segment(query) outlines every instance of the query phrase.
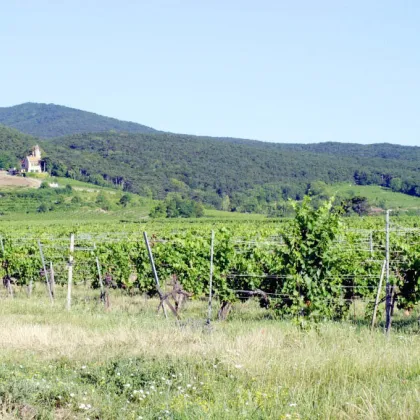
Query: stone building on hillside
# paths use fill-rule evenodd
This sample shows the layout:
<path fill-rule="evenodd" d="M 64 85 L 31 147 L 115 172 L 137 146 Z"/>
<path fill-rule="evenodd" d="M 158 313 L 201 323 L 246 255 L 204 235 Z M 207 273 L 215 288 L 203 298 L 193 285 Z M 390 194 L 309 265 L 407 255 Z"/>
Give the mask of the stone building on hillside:
<path fill-rule="evenodd" d="M 30 155 L 25 157 L 22 162 L 22 171 L 25 172 L 39 173 L 43 172 L 43 162 L 41 157 L 41 153 L 40 149 L 38 145 L 35 145 L 32 149 L 32 151 Z"/>

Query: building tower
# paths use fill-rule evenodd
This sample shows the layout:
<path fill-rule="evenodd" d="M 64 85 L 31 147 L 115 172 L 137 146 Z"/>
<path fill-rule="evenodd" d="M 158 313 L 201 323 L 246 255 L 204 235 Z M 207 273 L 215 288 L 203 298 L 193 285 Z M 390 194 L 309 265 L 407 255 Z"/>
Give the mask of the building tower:
<path fill-rule="evenodd" d="M 41 159 L 41 153 L 40 149 L 38 145 L 35 145 L 32 149 L 32 156 L 37 157 L 35 158 Z"/>

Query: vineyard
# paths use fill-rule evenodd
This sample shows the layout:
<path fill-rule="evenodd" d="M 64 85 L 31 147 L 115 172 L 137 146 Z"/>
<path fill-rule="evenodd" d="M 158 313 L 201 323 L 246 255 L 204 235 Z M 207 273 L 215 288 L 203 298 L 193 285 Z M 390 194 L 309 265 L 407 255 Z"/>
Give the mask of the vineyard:
<path fill-rule="evenodd" d="M 62 286 L 68 288 L 67 307 L 71 306 L 71 286 L 98 289 L 98 297 L 109 307 L 115 289 L 120 289 L 129 295 L 158 296 L 166 314 L 166 307 L 178 318 L 182 317 L 182 303 L 186 300 L 208 301 L 210 306 L 216 306 L 219 319 L 225 319 L 235 303 L 257 298 L 262 308 L 277 316 L 303 320 L 346 320 L 355 301 L 365 301 L 366 316 L 370 316 L 387 299 L 387 310 L 393 312 L 396 307 L 410 314 L 420 298 L 420 231 L 414 218 L 393 217 L 387 233 L 384 218 L 356 219 L 344 219 L 328 203 L 315 210 L 308 199 L 296 208 L 295 219 L 279 221 L 227 222 L 161 223 L 97 225 L 91 223 L 68 227 L 30 228 L 2 229 L 1 249 L 2 265 L 0 274 L 11 298 L 16 293 L 31 293 L 33 288 L 46 284 L 46 293 L 54 302 L 54 287 Z M 209 321 L 212 316 L 211 307 L 207 316 Z M 389 245 L 387 254 L 387 236 Z"/>
<path fill-rule="evenodd" d="M 0 418 L 10 419 L 123 419 L 256 418 L 300 419 L 321 418 L 417 419 L 420 410 L 419 387 L 419 297 L 420 248 L 418 218 L 395 215 L 361 218 L 346 218 L 328 202 L 316 209 L 308 198 L 296 206 L 296 216 L 291 219 L 242 220 L 222 219 L 130 221 L 105 218 L 98 220 L 84 218 L 48 220 L 44 218 L 0 222 L 0 273 L 4 286 L 0 294 L 0 357 Z"/>

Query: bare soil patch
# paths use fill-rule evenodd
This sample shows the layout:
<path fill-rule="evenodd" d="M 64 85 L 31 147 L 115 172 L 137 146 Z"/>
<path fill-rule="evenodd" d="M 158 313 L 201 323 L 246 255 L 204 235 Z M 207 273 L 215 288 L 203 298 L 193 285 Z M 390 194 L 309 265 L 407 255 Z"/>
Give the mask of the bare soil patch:
<path fill-rule="evenodd" d="M 19 176 L 13 176 L 4 171 L 0 171 L 0 188 L 7 187 L 24 187 L 39 188 L 42 181 L 38 179 L 30 178 L 26 178 Z"/>

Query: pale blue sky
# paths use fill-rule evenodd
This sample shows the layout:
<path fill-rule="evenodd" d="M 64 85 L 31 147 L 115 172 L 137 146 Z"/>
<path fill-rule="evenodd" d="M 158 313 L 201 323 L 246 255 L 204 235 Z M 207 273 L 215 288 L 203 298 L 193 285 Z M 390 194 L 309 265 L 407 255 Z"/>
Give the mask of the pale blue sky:
<path fill-rule="evenodd" d="M 1 83 L 0 106 L 8 106 L 30 101 L 62 104 L 148 125 L 158 129 L 183 133 L 238 137 L 280 142 L 307 142 L 334 141 L 370 143 L 385 142 L 420 145 L 420 2 L 399 0 L 324 0 L 253 0 L 180 0 L 176 1 L 38 0 L 2 1 L 0 15 Z"/>

